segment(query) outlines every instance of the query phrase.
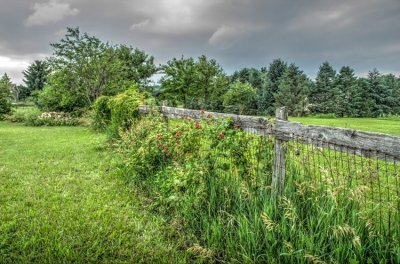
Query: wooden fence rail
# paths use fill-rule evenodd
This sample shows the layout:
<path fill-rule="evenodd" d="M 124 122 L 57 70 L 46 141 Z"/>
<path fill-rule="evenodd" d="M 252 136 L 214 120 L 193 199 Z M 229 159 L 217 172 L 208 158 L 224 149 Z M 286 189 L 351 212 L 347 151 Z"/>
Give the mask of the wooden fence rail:
<path fill-rule="evenodd" d="M 235 124 L 239 126 L 245 131 L 264 136 L 271 136 L 275 138 L 275 153 L 273 179 L 273 184 L 275 189 L 278 193 L 283 190 L 285 178 L 285 141 L 297 140 L 305 144 L 309 144 L 323 149 L 327 148 L 362 156 L 373 157 L 387 161 L 391 161 L 396 163 L 400 161 L 400 137 L 398 136 L 349 129 L 321 126 L 304 125 L 300 123 L 292 122 L 287 121 L 287 112 L 285 107 L 277 109 L 275 119 L 270 119 L 263 117 L 250 116 L 220 113 L 171 107 L 163 106 L 156 109 L 166 118 L 178 118 L 189 117 L 193 119 L 198 120 L 209 114 L 216 118 L 231 118 Z M 138 111 L 145 114 L 152 111 L 151 107 L 147 106 L 140 106 Z"/>
<path fill-rule="evenodd" d="M 357 154 L 362 155 L 364 151 L 372 155 L 382 159 L 385 154 L 393 160 L 400 161 L 400 136 L 369 132 L 350 129 L 339 128 L 323 126 L 305 125 L 295 122 L 290 122 L 279 116 L 274 120 L 262 117 L 230 114 L 212 112 L 196 110 L 163 106 L 158 108 L 165 118 L 176 118 L 189 117 L 198 120 L 204 115 L 212 114 L 215 118 L 232 118 L 235 124 L 239 125 L 244 131 L 260 135 L 270 135 L 285 141 L 296 139 L 300 139 L 304 143 L 315 144 L 320 147 L 327 147 L 330 145 L 345 147 L 349 149 L 357 151 Z M 139 111 L 146 114 L 152 110 L 149 106 L 140 106 Z M 284 115 L 285 107 L 277 111 L 277 115 Z M 337 146 L 335 150 L 341 151 Z M 322 142 L 319 146 L 317 141 Z"/>

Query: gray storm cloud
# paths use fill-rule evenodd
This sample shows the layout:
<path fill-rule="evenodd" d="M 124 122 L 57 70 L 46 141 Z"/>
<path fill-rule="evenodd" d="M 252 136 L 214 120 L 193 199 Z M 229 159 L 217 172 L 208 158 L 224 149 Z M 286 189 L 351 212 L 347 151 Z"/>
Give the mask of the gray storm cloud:
<path fill-rule="evenodd" d="M 309 75 L 314 76 L 322 62 L 328 60 L 337 68 L 344 65 L 350 65 L 361 75 L 376 67 L 383 72 L 400 73 L 399 47 L 400 41 L 400 0 L 341 0 L 335 1 L 301 0 L 296 1 L 282 0 L 212 0 L 207 1 L 193 0 L 150 0 L 146 1 L 132 0 L 99 0 L 95 1 L 83 0 L 22 0 L 16 1 L 0 0 L 0 74 L 7 71 L 16 82 L 21 82 L 22 71 L 31 61 L 51 55 L 50 43 L 58 41 L 67 26 L 79 26 L 83 31 L 115 44 L 122 43 L 137 47 L 155 56 L 157 63 L 163 63 L 174 57 L 206 55 L 216 59 L 229 72 L 242 67 L 259 67 L 266 66 L 276 57 L 298 64 Z"/>

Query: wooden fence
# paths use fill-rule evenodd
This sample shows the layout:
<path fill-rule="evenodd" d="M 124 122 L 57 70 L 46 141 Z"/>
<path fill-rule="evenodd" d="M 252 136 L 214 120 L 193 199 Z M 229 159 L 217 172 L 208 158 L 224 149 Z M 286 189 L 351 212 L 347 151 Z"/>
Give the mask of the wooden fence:
<path fill-rule="evenodd" d="M 357 198 L 371 218 L 378 222 L 380 232 L 390 235 L 396 229 L 400 240 L 400 136 L 323 126 L 312 126 L 288 121 L 288 115 L 285 107 L 277 109 L 275 119 L 269 119 L 264 117 L 236 115 L 162 106 L 157 109 L 153 109 L 148 106 L 140 106 L 139 111 L 144 114 L 156 111 L 160 112 L 165 119 L 188 118 L 200 120 L 211 114 L 213 118 L 231 118 L 235 124 L 245 131 L 263 137 L 268 137 L 275 142 L 273 151 L 272 178 L 270 182 L 275 198 L 287 193 L 290 181 L 311 182 L 315 183 L 316 188 L 322 188 L 329 192 L 340 192 L 345 196 L 352 192 Z"/>
<path fill-rule="evenodd" d="M 273 186 L 278 192 L 283 191 L 285 179 L 286 148 L 284 143 L 290 141 L 297 140 L 304 144 L 308 144 L 320 148 L 349 153 L 370 158 L 373 157 L 387 162 L 390 161 L 396 164 L 400 161 L 400 137 L 398 136 L 356 130 L 323 126 L 305 125 L 295 122 L 289 122 L 286 108 L 284 107 L 277 109 L 275 119 L 269 119 L 264 117 L 229 114 L 179 108 L 163 106 L 158 109 L 165 118 L 178 118 L 189 117 L 196 120 L 200 120 L 205 115 L 211 114 L 214 118 L 230 118 L 242 129 L 247 132 L 265 136 L 273 136 L 275 139 L 275 150 Z M 139 112 L 144 113 L 149 113 L 152 109 L 148 106 L 139 106 Z"/>

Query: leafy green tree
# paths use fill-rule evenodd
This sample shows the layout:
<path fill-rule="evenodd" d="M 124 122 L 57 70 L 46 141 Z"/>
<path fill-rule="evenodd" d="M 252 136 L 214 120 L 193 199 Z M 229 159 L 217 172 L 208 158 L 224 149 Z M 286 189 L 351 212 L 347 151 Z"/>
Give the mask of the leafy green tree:
<path fill-rule="evenodd" d="M 310 92 L 310 102 L 312 105 L 312 111 L 316 113 L 335 113 L 335 111 L 341 98 L 341 94 L 340 91 L 335 84 L 336 72 L 328 62 L 324 62 L 320 67 L 317 75 L 315 84 Z"/>
<path fill-rule="evenodd" d="M 13 86 L 13 85 L 8 75 L 5 73 L 0 80 L 0 117 L 5 114 L 7 114 L 11 112 L 11 97 L 12 99 L 11 90 Z"/>
<path fill-rule="evenodd" d="M 166 63 L 165 65 L 161 66 L 161 70 L 164 75 L 160 81 L 162 88 L 162 98 L 168 100 L 170 104 L 174 106 L 181 105 L 186 108 L 189 107 L 191 99 L 194 82 L 196 77 L 195 74 L 195 63 L 193 58 L 183 58 L 178 59 L 174 58 Z"/>
<path fill-rule="evenodd" d="M 196 62 L 193 58 L 187 58 L 173 59 L 161 66 L 161 70 L 164 75 L 161 79 L 160 82 L 162 89 L 162 99 L 166 99 L 171 105 L 181 105 L 187 108 L 200 109 L 218 110 L 222 109 L 222 101 L 221 97 L 226 91 L 229 84 L 229 80 L 221 68 L 214 59 L 209 59 L 205 56 L 200 56 Z"/>
<path fill-rule="evenodd" d="M 44 104 L 45 108 L 60 109 L 71 109 L 74 111 L 89 108 L 97 98 L 103 95 L 113 96 L 128 89 L 133 83 L 146 84 L 150 76 L 156 71 L 156 67 L 154 66 L 153 57 L 146 55 L 143 51 L 122 45 L 118 46 L 113 46 L 85 33 L 81 34 L 79 28 L 68 28 L 65 36 L 57 43 L 50 44 L 53 48 L 53 56 L 49 61 L 51 66 L 52 72 L 51 76 L 46 87 L 38 100 L 40 104 Z M 58 101 L 61 103 L 58 106 L 53 104 Z M 53 94 L 54 98 L 50 98 Z"/>
<path fill-rule="evenodd" d="M 211 99 L 212 89 L 219 89 L 225 87 L 216 87 L 214 83 L 217 77 L 224 74 L 223 70 L 219 64 L 213 59 L 208 59 L 205 55 L 201 55 L 198 59 L 195 66 L 195 76 L 194 85 L 195 89 L 192 94 L 197 98 L 197 102 L 193 106 L 198 108 L 209 109 L 212 104 Z"/>
<path fill-rule="evenodd" d="M 130 47 L 123 45 L 121 45 L 116 48 L 117 58 L 122 61 L 123 65 L 125 66 L 126 76 L 127 79 L 137 84 L 145 87 L 148 85 L 150 77 L 157 72 L 157 68 L 154 63 L 154 57 L 147 54 L 143 51 L 136 48 Z"/>
<path fill-rule="evenodd" d="M 28 66 L 27 70 L 23 71 L 24 78 L 23 81 L 24 82 L 27 89 L 27 93 L 26 97 L 30 96 L 33 91 L 39 91 L 43 90 L 47 80 L 47 78 L 50 72 L 49 67 L 47 62 L 38 60 L 35 60 L 33 63 Z"/>
<path fill-rule="evenodd" d="M 240 114 L 246 114 L 251 113 L 251 105 L 256 98 L 256 89 L 248 83 L 243 83 L 238 80 L 231 84 L 228 90 L 223 97 L 223 104 L 226 112 L 230 112 Z"/>
<path fill-rule="evenodd" d="M 266 96 L 268 87 L 265 82 L 266 76 L 265 78 L 266 73 L 261 70 L 258 70 L 254 68 L 244 68 L 239 71 L 234 72 L 230 79 L 232 84 L 237 80 L 243 83 L 248 83 L 257 90 L 257 96 L 253 103 L 255 105 L 249 106 L 252 109 L 257 109 L 257 112 L 261 114 L 265 114 L 265 108 L 266 104 L 265 101 Z"/>
<path fill-rule="evenodd" d="M 305 115 L 308 111 L 308 93 L 310 82 L 304 72 L 299 69 L 295 64 L 290 64 L 286 71 L 280 79 L 278 86 L 278 91 L 275 95 L 275 108 L 286 106 L 290 115 L 301 116 Z"/>

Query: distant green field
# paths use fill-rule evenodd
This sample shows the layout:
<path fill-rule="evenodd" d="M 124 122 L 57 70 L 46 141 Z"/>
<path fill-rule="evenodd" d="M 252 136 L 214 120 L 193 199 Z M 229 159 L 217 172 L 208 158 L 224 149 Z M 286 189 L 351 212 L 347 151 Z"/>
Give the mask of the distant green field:
<path fill-rule="evenodd" d="M 400 135 L 400 119 L 392 118 L 337 118 L 328 119 L 324 118 L 306 117 L 290 117 L 289 121 L 299 122 L 308 125 L 318 125 L 338 127 L 360 130 L 375 132 L 390 134 Z"/>

